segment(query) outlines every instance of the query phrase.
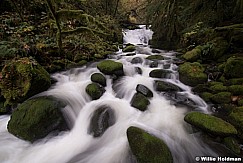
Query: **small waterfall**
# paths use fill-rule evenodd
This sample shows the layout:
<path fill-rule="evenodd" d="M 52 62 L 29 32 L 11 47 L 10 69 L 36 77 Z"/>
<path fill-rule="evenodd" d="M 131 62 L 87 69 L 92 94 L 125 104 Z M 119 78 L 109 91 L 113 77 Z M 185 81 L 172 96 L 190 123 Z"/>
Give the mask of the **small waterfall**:
<path fill-rule="evenodd" d="M 124 30 L 124 43 L 132 43 L 137 45 L 136 55 L 132 56 L 127 55 L 121 51 L 117 53 L 113 60 L 123 63 L 125 76 L 113 83 L 113 79 L 106 75 L 107 81 L 106 91 L 100 99 L 92 101 L 85 91 L 86 86 L 91 83 L 90 76 L 99 71 L 95 66 L 97 63 L 90 67 L 83 67 L 70 70 L 65 72 L 53 74 L 53 76 L 58 82 L 49 90 L 41 94 L 52 96 L 64 101 L 68 104 L 64 109 L 64 113 L 69 124 L 72 128 L 70 131 L 61 133 L 58 136 L 38 141 L 37 143 L 31 144 L 15 137 L 8 133 L 6 127 L 10 116 L 0 116 L 0 163 L 7 163 L 94 163 L 98 162 L 105 163 L 137 163 L 131 153 L 126 135 L 126 131 L 129 126 L 136 126 L 145 130 L 163 140 L 168 146 L 172 153 L 173 157 L 175 163 L 184 163 L 195 162 L 195 156 L 211 156 L 215 157 L 218 155 L 213 150 L 200 139 L 200 135 L 193 133 L 189 125 L 184 122 L 184 116 L 191 109 L 186 105 L 177 105 L 178 99 L 173 97 L 169 94 L 165 94 L 155 91 L 153 86 L 155 78 L 149 77 L 149 73 L 155 69 L 165 69 L 171 72 L 167 79 L 155 79 L 175 84 L 183 90 L 176 95 L 191 102 L 195 109 L 205 112 L 209 112 L 207 105 L 202 99 L 191 92 L 191 88 L 181 83 L 178 79 L 177 65 L 173 64 L 176 58 L 176 52 L 167 52 L 156 49 L 156 54 L 148 45 L 148 41 L 152 36 L 152 32 L 141 25 L 141 29 L 133 30 Z M 101 137 L 94 137 L 88 132 L 93 113 L 99 108 L 105 106 L 110 108 L 114 114 L 115 119 L 114 124 L 107 129 Z M 147 110 L 142 112 L 131 106 L 130 102 L 136 90 L 137 84 L 141 84 L 152 90 L 154 96 L 151 100 Z M 158 67 L 150 68 L 151 61 L 144 59 L 149 55 L 155 55 L 153 54 L 162 55 L 165 59 L 158 62 Z M 143 63 L 132 64 L 131 62 L 134 57 L 140 57 Z M 136 68 L 141 69 L 141 74 L 137 73 Z"/>

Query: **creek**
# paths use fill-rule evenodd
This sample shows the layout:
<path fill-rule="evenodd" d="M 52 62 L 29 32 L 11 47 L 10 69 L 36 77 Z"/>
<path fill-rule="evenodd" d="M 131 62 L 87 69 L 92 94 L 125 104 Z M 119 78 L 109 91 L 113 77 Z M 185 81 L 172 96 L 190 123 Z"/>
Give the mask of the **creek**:
<path fill-rule="evenodd" d="M 134 54 L 128 53 L 123 53 L 121 49 L 115 55 L 111 55 L 110 59 L 123 64 L 125 76 L 114 81 L 112 76 L 105 75 L 107 82 L 106 90 L 102 97 L 97 100 L 92 100 L 85 91 L 86 86 L 91 83 L 90 77 L 94 73 L 100 72 L 96 67 L 97 63 L 93 63 L 89 65 L 54 74 L 52 76 L 57 82 L 47 91 L 41 94 L 55 97 L 69 104 L 63 109 L 63 113 L 72 129 L 53 137 L 48 137 L 32 144 L 17 138 L 7 132 L 7 126 L 10 116 L 0 116 L 0 162 L 3 163 L 105 163 L 135 163 L 136 161 L 130 150 L 126 134 L 128 127 L 135 126 L 145 130 L 149 133 L 163 140 L 169 148 L 172 154 L 175 163 L 184 163 L 195 162 L 195 156 L 209 156 L 216 157 L 220 154 L 201 138 L 200 132 L 194 132 L 189 124 L 184 121 L 184 116 L 192 110 L 199 111 L 210 114 L 209 106 L 198 96 L 192 93 L 191 87 L 185 85 L 179 81 L 176 53 L 172 51 L 166 51 L 150 48 L 148 42 L 152 35 L 152 31 L 141 25 L 142 29 L 130 30 L 124 30 L 124 43 L 129 43 L 136 44 L 136 50 Z M 99 137 L 95 137 L 89 132 L 93 114 L 100 107 L 109 108 L 112 112 L 110 116 L 112 123 Z M 153 95 L 147 110 L 143 112 L 131 106 L 131 100 L 136 92 L 136 88 L 138 84 L 144 85 L 152 91 Z M 163 81 L 174 84 L 182 90 L 174 93 L 160 92 L 156 91 L 154 87 L 155 80 Z M 148 75 L 153 69 L 164 69 L 171 72 L 165 78 L 153 78 Z M 148 55 L 156 55 L 163 55 L 164 59 L 157 61 L 156 66 L 151 66 L 153 61 L 145 59 Z M 130 63 L 135 57 L 139 57 L 142 61 L 138 63 Z"/>

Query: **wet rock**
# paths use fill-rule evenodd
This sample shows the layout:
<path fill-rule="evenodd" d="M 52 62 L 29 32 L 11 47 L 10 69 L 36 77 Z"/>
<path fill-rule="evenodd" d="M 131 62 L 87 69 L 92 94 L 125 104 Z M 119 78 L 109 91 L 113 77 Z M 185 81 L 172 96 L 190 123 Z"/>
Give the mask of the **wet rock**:
<path fill-rule="evenodd" d="M 152 53 L 161 53 L 161 50 L 156 49 L 152 49 Z"/>
<path fill-rule="evenodd" d="M 202 50 L 201 46 L 198 46 L 196 47 L 190 51 L 186 52 L 183 56 L 182 54 L 182 58 L 186 60 L 186 61 L 193 62 L 197 61 L 200 57 L 201 55 Z"/>
<path fill-rule="evenodd" d="M 158 67 L 158 61 L 154 61 L 150 63 L 149 66 L 150 68 L 154 68 Z"/>
<path fill-rule="evenodd" d="M 135 71 L 139 74 L 142 74 L 142 69 L 139 67 L 135 67 Z"/>
<path fill-rule="evenodd" d="M 233 126 L 229 123 L 219 118 L 213 116 L 198 112 L 189 112 L 184 118 L 185 121 L 198 128 L 202 130 L 207 133 L 211 133 L 210 134 L 222 137 L 224 137 L 237 134 L 237 131 L 234 126 Z"/>
<path fill-rule="evenodd" d="M 136 57 L 132 59 L 131 62 L 133 64 L 141 64 L 143 62 L 142 58 L 138 57 Z"/>
<path fill-rule="evenodd" d="M 227 148 L 228 148 L 236 154 L 240 154 L 240 147 L 236 139 L 232 137 L 228 137 L 224 138 L 223 142 Z"/>
<path fill-rule="evenodd" d="M 86 91 L 88 95 L 93 99 L 91 100 L 96 100 L 100 98 L 103 94 L 105 91 L 105 89 L 100 85 L 96 83 L 92 83 L 90 84 L 86 87 Z"/>
<path fill-rule="evenodd" d="M 212 102 L 219 104 L 224 104 L 232 102 L 231 101 L 231 93 L 229 92 L 219 92 L 221 93 L 214 94 L 211 98 Z"/>
<path fill-rule="evenodd" d="M 114 125 L 115 121 L 115 117 L 114 113 L 112 109 L 106 106 L 103 106 L 99 108 L 92 114 L 92 118 L 91 119 L 88 133 L 94 136 L 94 137 L 98 137 L 102 136 L 107 129 L 111 126 Z"/>
<path fill-rule="evenodd" d="M 196 86 L 196 85 L 205 83 L 207 80 L 208 79 L 206 74 L 204 73 L 204 69 L 202 65 L 201 64 L 196 62 L 192 63 L 189 63 L 187 62 L 179 66 L 179 77 L 180 81 L 187 85 L 192 86 Z"/>
<path fill-rule="evenodd" d="M 27 58 L 22 58 L 20 59 L 12 60 L 12 61 L 6 64 L 2 70 L 1 75 L 0 85 L 1 93 L 4 97 L 6 99 L 6 103 L 4 104 L 11 104 L 21 102 L 34 95 L 44 91 L 48 89 L 50 87 L 51 83 L 50 76 L 46 70 L 34 60 Z"/>
<path fill-rule="evenodd" d="M 104 60 L 106 61 L 102 61 L 98 63 L 97 68 L 103 73 L 107 75 L 112 75 L 123 76 L 124 74 L 123 68 L 123 64 L 121 63 L 110 60 Z"/>
<path fill-rule="evenodd" d="M 138 84 L 136 88 L 136 90 L 137 92 L 142 94 L 147 97 L 153 97 L 153 94 L 151 90 L 145 86 L 141 84 Z"/>
<path fill-rule="evenodd" d="M 156 70 L 152 70 L 149 74 L 150 77 L 155 78 L 166 78 L 171 72 L 172 71 L 161 69 L 154 69 Z"/>
<path fill-rule="evenodd" d="M 136 47 L 133 45 L 129 45 L 127 46 L 121 51 L 126 52 L 132 52 L 136 50 Z"/>
<path fill-rule="evenodd" d="M 63 117 L 60 109 L 66 106 L 62 103 L 56 100 L 46 97 L 38 97 L 40 98 L 31 99 L 26 101 L 18 106 L 16 110 L 12 113 L 11 118 L 9 122 L 7 127 L 9 132 L 14 135 L 22 139 L 33 142 L 39 139 L 43 138 L 49 134 L 54 131 L 59 131 L 68 130 L 67 125 Z"/>
<path fill-rule="evenodd" d="M 104 77 L 105 76 L 100 73 L 95 73 L 91 75 L 91 81 L 94 82 L 95 82 L 105 87 L 106 85 L 106 78 Z"/>
<path fill-rule="evenodd" d="M 228 78 L 242 78 L 243 76 L 243 71 L 242 67 L 243 63 L 243 58 L 237 57 L 232 57 L 228 59 L 225 65 L 224 72 L 225 77 Z"/>
<path fill-rule="evenodd" d="M 160 55 L 151 55 L 149 56 L 145 59 L 152 60 L 154 61 L 155 60 L 164 60 L 164 57 Z"/>
<path fill-rule="evenodd" d="M 154 136 L 149 134 L 143 130 L 136 127 L 129 127 L 127 131 L 127 136 L 129 144 L 129 145 L 133 154 L 136 158 L 139 163 L 157 163 L 161 162 L 162 163 L 164 162 L 169 163 L 173 163 L 173 158 L 171 153 L 169 149 L 165 143 L 161 140 L 158 138 Z"/>
<path fill-rule="evenodd" d="M 171 83 L 163 81 L 160 81 L 156 80 L 154 86 L 156 91 L 163 92 L 176 92 L 181 91 L 183 90 L 179 87 Z"/>
<path fill-rule="evenodd" d="M 126 56 L 133 56 L 137 54 L 135 53 L 130 53 L 126 54 Z"/>
<path fill-rule="evenodd" d="M 147 107 L 150 103 L 148 99 L 144 95 L 140 93 L 136 93 L 136 95 L 135 93 L 131 101 L 131 106 L 136 108 L 141 111 L 145 111 L 147 108 Z"/>
<path fill-rule="evenodd" d="M 230 115 L 229 114 L 229 119 L 228 119 L 230 123 L 236 127 L 238 131 L 238 137 L 242 139 L 243 141 L 243 107 L 239 107 L 235 109 L 234 109 Z"/>

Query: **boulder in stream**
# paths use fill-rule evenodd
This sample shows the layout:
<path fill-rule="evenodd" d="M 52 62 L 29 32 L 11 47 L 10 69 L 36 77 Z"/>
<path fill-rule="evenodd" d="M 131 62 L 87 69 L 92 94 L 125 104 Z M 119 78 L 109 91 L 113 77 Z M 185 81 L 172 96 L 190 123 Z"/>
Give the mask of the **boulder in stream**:
<path fill-rule="evenodd" d="M 152 70 L 149 74 L 150 77 L 155 78 L 166 78 L 168 75 L 169 73 L 170 75 L 171 71 L 162 69 L 154 69 L 156 70 Z"/>
<path fill-rule="evenodd" d="M 136 50 L 136 47 L 134 45 L 130 44 L 131 45 L 128 45 L 121 51 L 126 52 L 132 52 Z"/>
<path fill-rule="evenodd" d="M 96 110 L 95 111 L 92 116 L 90 123 L 89 130 L 88 132 L 95 137 L 99 137 L 103 135 L 106 130 L 115 123 L 115 117 L 114 113 L 112 109 L 106 106 L 102 106 Z"/>
<path fill-rule="evenodd" d="M 171 83 L 163 81 L 156 80 L 154 86 L 156 91 L 163 92 L 176 92 L 181 91 L 183 90 L 179 87 Z"/>
<path fill-rule="evenodd" d="M 157 60 L 164 60 L 164 57 L 161 55 L 151 55 L 146 58 L 146 59 L 154 61 Z"/>
<path fill-rule="evenodd" d="M 139 163 L 165 163 L 163 162 L 169 163 L 173 163 L 173 158 L 171 153 L 169 149 L 165 143 L 160 139 L 154 136 L 139 128 L 135 127 L 129 127 L 127 130 L 127 136 L 130 148 L 131 148 L 132 153 L 136 158 Z"/>
<path fill-rule="evenodd" d="M 185 121 L 194 126 L 198 128 L 207 133 L 211 133 L 210 134 L 222 137 L 226 137 L 232 135 L 236 135 L 237 133 L 237 131 L 234 126 L 227 122 L 221 119 L 214 116 L 198 112 L 189 112 L 184 118 Z"/>
<path fill-rule="evenodd" d="M 102 96 L 105 91 L 105 89 L 100 85 L 96 83 L 93 83 L 89 84 L 86 88 L 86 93 L 93 99 L 91 100 L 96 100 L 98 99 Z"/>
<path fill-rule="evenodd" d="M 110 60 L 106 60 L 99 62 L 97 66 L 98 69 L 103 73 L 107 75 L 112 75 L 123 76 L 124 74 L 123 68 L 123 64 L 119 62 L 117 62 Z"/>
<path fill-rule="evenodd" d="M 100 84 L 105 87 L 106 85 L 106 78 L 104 77 L 105 76 L 100 73 L 95 73 L 91 75 L 91 80 L 92 82 L 96 82 L 96 83 Z"/>
<path fill-rule="evenodd" d="M 140 110 L 140 111 L 144 111 L 148 108 L 147 107 L 150 103 L 146 96 L 144 96 L 144 95 L 140 93 L 136 93 L 136 95 L 135 93 L 131 101 L 131 106 L 136 108 Z"/>
<path fill-rule="evenodd" d="M 11 118 L 8 123 L 7 127 L 9 132 L 14 135 L 22 139 L 33 142 L 39 139 L 43 138 L 49 134 L 54 131 L 60 131 L 67 130 L 68 128 L 66 123 L 62 115 L 61 110 L 65 105 L 59 101 L 46 97 L 37 97 L 39 98 L 30 99 L 19 105 L 16 110 L 12 113 Z"/>
<path fill-rule="evenodd" d="M 137 92 L 142 94 L 147 97 L 153 97 L 153 94 L 151 90 L 145 86 L 141 84 L 138 84 L 136 88 L 136 90 Z"/>

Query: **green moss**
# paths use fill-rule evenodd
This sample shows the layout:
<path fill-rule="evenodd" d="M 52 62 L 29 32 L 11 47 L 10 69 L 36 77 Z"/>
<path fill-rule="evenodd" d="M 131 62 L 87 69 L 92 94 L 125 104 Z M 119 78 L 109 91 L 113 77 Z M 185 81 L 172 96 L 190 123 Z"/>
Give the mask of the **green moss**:
<path fill-rule="evenodd" d="M 98 69 L 103 73 L 107 75 L 111 75 L 114 74 L 119 76 L 124 74 L 123 69 L 123 64 L 121 63 L 110 60 L 104 60 L 106 61 L 99 62 L 97 66 Z"/>
<path fill-rule="evenodd" d="M 95 73 L 91 75 L 91 81 L 95 82 L 102 85 L 102 86 L 106 86 L 106 78 L 100 73 Z"/>
<path fill-rule="evenodd" d="M 226 82 L 230 85 L 243 85 L 243 78 L 236 78 L 228 80 L 228 82 Z"/>
<path fill-rule="evenodd" d="M 204 72 L 204 70 L 203 66 L 199 63 L 198 62 L 190 63 L 187 62 L 179 66 L 179 77 L 180 81 L 184 83 L 185 84 L 192 86 L 196 86 L 196 85 L 205 83 L 207 80 L 207 76 Z"/>
<path fill-rule="evenodd" d="M 100 85 L 95 83 L 93 83 L 89 84 L 86 88 L 86 91 L 88 95 L 91 95 L 89 96 L 93 99 L 91 100 L 96 100 L 100 98 L 103 94 L 105 91 L 105 89 L 101 86 Z"/>
<path fill-rule="evenodd" d="M 227 91 L 227 87 L 222 84 L 224 83 L 220 84 L 222 83 L 218 84 L 216 84 L 210 87 L 210 89 L 211 89 L 213 93 L 217 93 Z"/>
<path fill-rule="evenodd" d="M 232 137 L 225 137 L 223 141 L 226 146 L 227 147 L 232 151 L 237 154 L 240 154 L 240 147 L 236 139 Z"/>
<path fill-rule="evenodd" d="M 185 116 L 184 120 L 194 126 L 202 130 L 207 133 L 224 137 L 226 136 L 233 135 L 237 134 L 237 130 L 229 123 L 219 118 L 213 116 L 198 112 L 190 112 Z"/>
<path fill-rule="evenodd" d="M 44 68 L 40 66 L 37 62 L 28 58 L 23 58 L 16 60 L 12 60 L 12 61 L 6 64 L 2 70 L 2 78 L 0 82 L 0 86 L 2 93 L 2 94 L 6 100 L 6 104 L 9 104 L 18 102 L 22 102 L 26 99 L 49 88 L 51 83 L 50 80 L 50 75 L 46 72 Z"/>
<path fill-rule="evenodd" d="M 216 103 L 223 104 L 230 103 L 231 101 L 231 93 L 229 92 L 221 92 L 219 93 L 218 93 L 212 96 L 211 99 L 212 101 Z"/>
<path fill-rule="evenodd" d="M 242 140 L 243 138 L 243 107 L 238 107 L 238 108 L 233 110 L 231 114 L 229 115 L 229 119 L 228 117 L 230 123 L 235 126 L 238 130 L 238 135 Z"/>
<path fill-rule="evenodd" d="M 239 99 L 241 100 L 238 100 L 238 106 L 243 106 L 243 99 Z"/>
<path fill-rule="evenodd" d="M 182 57 L 184 59 L 190 62 L 194 62 L 198 60 L 200 58 L 202 50 L 198 46 L 196 47 L 190 51 L 186 52 Z"/>
<path fill-rule="evenodd" d="M 169 149 L 165 143 L 161 140 L 155 137 L 136 127 L 129 127 L 127 131 L 127 134 L 129 145 L 133 154 L 134 154 L 136 158 L 139 163 L 171 163 L 173 162 L 173 158 L 171 153 Z"/>
<path fill-rule="evenodd" d="M 243 68 L 242 70 L 243 64 L 243 58 L 232 57 L 228 59 L 225 66 L 224 71 L 225 77 L 230 78 L 242 78 L 243 76 Z"/>
<path fill-rule="evenodd" d="M 200 96 L 204 101 L 208 102 L 212 101 L 210 100 L 213 95 L 213 94 L 208 92 L 204 92 L 200 94 Z"/>
<path fill-rule="evenodd" d="M 152 60 L 164 60 L 164 57 L 160 55 L 151 55 L 149 56 L 145 59 Z"/>
<path fill-rule="evenodd" d="M 142 111 L 144 111 L 148 108 L 147 107 L 150 103 L 148 99 L 144 95 L 140 93 L 136 93 L 133 97 L 131 101 L 131 106 L 132 106 Z"/>
<path fill-rule="evenodd" d="M 123 52 L 132 52 L 136 50 L 136 47 L 133 45 L 130 45 L 126 46 L 123 50 Z"/>
<path fill-rule="evenodd" d="M 230 92 L 234 95 L 243 95 L 243 85 L 232 85 L 228 87 L 228 91 Z"/>
<path fill-rule="evenodd" d="M 43 97 L 39 97 L 41 98 L 31 99 L 26 101 L 20 105 L 19 105 L 17 109 L 12 113 L 11 118 L 8 124 L 8 131 L 14 135 L 21 138 L 32 142 L 36 140 L 44 137 L 54 130 L 62 130 L 67 129 L 66 124 L 63 117 L 61 112 L 59 109 L 64 106 L 60 103 L 60 102 L 52 100 L 48 98 Z"/>

